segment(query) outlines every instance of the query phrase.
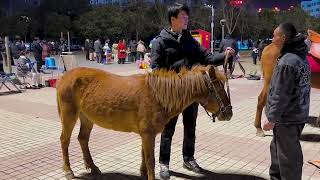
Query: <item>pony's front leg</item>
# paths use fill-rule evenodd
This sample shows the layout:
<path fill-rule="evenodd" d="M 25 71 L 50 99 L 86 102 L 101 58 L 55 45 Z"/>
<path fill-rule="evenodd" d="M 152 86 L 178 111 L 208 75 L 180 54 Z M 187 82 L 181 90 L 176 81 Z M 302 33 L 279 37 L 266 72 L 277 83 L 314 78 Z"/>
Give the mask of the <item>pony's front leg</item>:
<path fill-rule="evenodd" d="M 155 142 L 155 138 L 156 134 L 154 133 L 143 133 L 142 135 L 141 133 L 142 143 L 142 147 L 144 158 L 142 157 L 142 164 L 143 162 L 144 160 L 145 165 L 147 170 L 148 180 L 154 180 L 155 178 L 155 159 L 154 154 Z M 143 164 L 141 165 L 141 167 L 145 166 Z"/>

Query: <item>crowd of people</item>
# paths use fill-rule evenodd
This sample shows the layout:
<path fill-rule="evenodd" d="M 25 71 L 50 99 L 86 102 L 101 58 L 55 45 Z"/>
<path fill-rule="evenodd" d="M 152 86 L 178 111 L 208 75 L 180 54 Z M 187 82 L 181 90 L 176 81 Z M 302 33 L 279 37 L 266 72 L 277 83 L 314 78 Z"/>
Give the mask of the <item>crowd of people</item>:
<path fill-rule="evenodd" d="M 44 71 L 45 59 L 51 55 L 56 55 L 63 51 L 67 51 L 67 46 L 64 40 L 60 40 L 60 43 L 52 41 L 41 40 L 37 37 L 35 37 L 32 43 L 25 43 L 18 35 L 13 41 L 9 41 L 9 45 L 10 61 L 12 65 L 17 67 L 17 75 L 25 80 L 25 78 L 29 77 L 31 78 L 32 86 L 25 86 L 25 88 L 29 88 L 36 89 L 44 87 L 42 83 L 42 73 L 47 73 Z M 2 53 L 6 53 L 5 48 L 4 40 L 0 37 L 0 50 Z M 4 72 L 2 65 L 0 68 L 0 72 Z M 33 58 L 36 61 L 32 61 Z M 2 60 L 2 55 L 1 58 Z"/>
<path fill-rule="evenodd" d="M 149 55 L 150 57 L 149 49 L 145 47 L 145 43 L 141 40 L 137 42 L 134 40 L 130 40 L 128 45 L 124 39 L 122 39 L 117 42 L 114 42 L 110 47 L 110 40 L 108 39 L 105 40 L 105 44 L 103 45 L 100 38 L 96 38 L 95 40 L 86 39 L 83 50 L 85 51 L 86 56 L 86 60 L 96 62 L 100 64 L 107 64 L 115 61 L 119 64 L 125 64 L 125 62 L 137 62 L 141 63 L 141 62 L 145 63 L 150 64 Z"/>
<path fill-rule="evenodd" d="M 271 179 L 295 180 L 300 180 L 302 176 L 303 156 L 299 138 L 308 118 L 310 98 L 310 68 L 306 58 L 308 48 L 305 42 L 305 37 L 297 32 L 294 26 L 289 23 L 283 23 L 278 26 L 274 32 L 273 42 L 281 48 L 281 55 L 272 78 L 270 88 L 266 109 L 266 118 L 262 124 L 264 130 L 273 130 L 273 137 L 270 147 L 271 160 L 270 173 Z M 190 69 L 193 65 L 198 64 L 219 66 L 224 64 L 225 56 L 229 55 L 228 60 L 232 62 L 238 52 L 237 45 L 229 34 L 221 44 L 219 52 L 212 54 L 195 40 L 187 29 L 190 11 L 188 7 L 178 3 L 176 3 L 168 8 L 168 19 L 170 26 L 169 28 L 164 28 L 152 43 L 151 54 L 144 42 L 132 40 L 128 43 L 122 39 L 110 46 L 110 40 L 106 39 L 103 45 L 99 37 L 94 40 L 85 39 L 84 50 L 86 54 L 86 60 L 95 62 L 101 64 L 107 64 L 115 60 L 119 64 L 123 64 L 127 61 L 132 62 L 145 63 L 151 66 L 152 70 L 165 69 L 179 71 L 181 67 L 186 67 Z M 11 53 L 13 58 L 17 60 L 17 64 L 18 76 L 24 77 L 28 76 L 32 77 L 33 87 L 42 88 L 41 77 L 42 68 L 45 57 L 49 56 L 52 50 L 57 44 L 48 42 L 35 38 L 33 44 L 33 52 L 37 65 L 35 69 L 29 57 L 29 51 L 22 40 L 18 39 L 10 44 Z M 183 148 L 182 152 L 183 156 L 183 167 L 198 174 L 204 171 L 195 159 L 195 141 L 196 123 L 199 103 L 193 103 L 182 112 L 184 128 Z M 166 125 L 161 135 L 159 160 L 160 166 L 160 177 L 167 180 L 170 176 L 169 168 L 172 139 L 178 118 L 177 115 Z M 263 49 L 270 43 L 268 39 L 255 42 L 253 46 L 252 55 L 254 64 L 260 59 Z M 64 51 L 65 47 L 63 42 L 60 47 L 60 51 Z"/>

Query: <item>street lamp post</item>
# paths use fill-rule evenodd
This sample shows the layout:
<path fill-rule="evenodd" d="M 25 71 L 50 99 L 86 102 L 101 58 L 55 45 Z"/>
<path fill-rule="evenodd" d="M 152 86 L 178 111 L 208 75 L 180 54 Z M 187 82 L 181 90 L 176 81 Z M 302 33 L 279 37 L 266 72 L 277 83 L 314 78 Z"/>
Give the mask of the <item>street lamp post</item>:
<path fill-rule="evenodd" d="M 213 38 L 214 34 L 214 8 L 212 4 L 211 8 L 212 12 L 211 23 L 211 52 L 213 55 L 214 47 L 214 36 Z"/>
<path fill-rule="evenodd" d="M 214 18 L 215 10 L 213 5 L 209 5 L 205 4 L 206 7 L 211 8 L 211 53 L 215 52 L 214 51 Z"/>
<path fill-rule="evenodd" d="M 224 28 L 226 21 L 225 19 L 221 19 L 220 22 L 220 23 L 222 27 L 222 40 L 224 40 L 224 36 L 225 32 L 224 34 Z"/>
<path fill-rule="evenodd" d="M 27 34 L 29 31 L 30 22 L 30 18 L 27 16 L 20 16 L 20 21 L 23 21 L 24 22 L 26 27 L 24 28 L 26 28 L 25 37 L 25 44 L 27 41 Z"/>

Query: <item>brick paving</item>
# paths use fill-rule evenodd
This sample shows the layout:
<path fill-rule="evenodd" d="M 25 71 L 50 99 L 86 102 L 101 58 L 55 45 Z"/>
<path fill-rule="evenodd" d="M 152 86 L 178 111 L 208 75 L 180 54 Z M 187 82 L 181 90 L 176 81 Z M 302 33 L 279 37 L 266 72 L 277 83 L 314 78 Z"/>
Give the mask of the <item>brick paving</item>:
<path fill-rule="evenodd" d="M 206 173 L 202 175 L 189 172 L 182 168 L 182 153 L 183 125 L 179 120 L 173 139 L 170 168 L 173 172 L 171 179 L 215 179 L 219 180 L 240 179 L 268 179 L 268 169 L 270 162 L 269 146 L 272 136 L 272 132 L 268 132 L 268 136 L 264 138 L 256 137 L 253 125 L 258 94 L 262 86 L 262 81 L 249 81 L 245 79 L 235 79 L 230 81 L 234 116 L 230 122 L 211 122 L 202 108 L 200 108 L 197 126 L 196 152 L 195 156 L 199 164 L 206 169 Z M 62 170 L 62 156 L 59 139 L 61 127 L 56 107 L 55 88 L 44 88 L 40 90 L 28 90 L 20 94 L 0 95 L 0 179 L 65 179 Z M 98 179 L 140 179 L 139 175 L 141 142 L 138 135 L 131 133 L 124 133 L 112 131 L 95 126 L 91 134 L 90 147 L 95 163 L 103 173 Z M 320 171 L 306 162 L 311 159 L 320 159 L 320 129 L 307 124 L 303 132 L 301 144 L 303 149 L 304 156 L 303 179 L 320 179 Z M 81 179 L 91 179 L 87 175 L 84 168 L 80 146 L 77 140 L 77 135 L 79 131 L 79 123 L 73 132 L 69 150 L 71 165 L 76 176 Z M 116 65 L 101 65 L 91 62 L 84 62 L 81 57 L 81 66 L 93 67 L 124 75 L 142 73 L 146 70 L 138 70 L 134 64 Z M 320 90 L 312 90 L 310 116 L 318 116 L 320 112 Z M 252 70 L 259 70 L 259 66 L 251 66 L 248 58 L 243 63 L 249 73 Z M 159 144 L 160 136 L 157 135 L 155 153 L 157 162 L 159 152 Z M 159 166 L 156 162 L 156 174 L 158 178 Z"/>

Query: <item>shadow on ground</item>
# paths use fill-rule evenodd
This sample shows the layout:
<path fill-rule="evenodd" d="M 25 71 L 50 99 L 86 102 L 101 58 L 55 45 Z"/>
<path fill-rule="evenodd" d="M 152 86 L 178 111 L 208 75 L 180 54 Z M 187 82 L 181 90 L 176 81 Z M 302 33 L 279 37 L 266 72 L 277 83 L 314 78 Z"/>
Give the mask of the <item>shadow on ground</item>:
<path fill-rule="evenodd" d="M 176 177 L 184 179 L 197 180 L 266 180 L 263 178 L 259 177 L 250 175 L 234 174 L 224 174 L 216 173 L 206 170 L 201 174 L 203 175 L 196 176 L 192 176 L 177 172 L 172 171 L 170 172 L 171 176 L 172 177 Z M 89 180 L 93 179 L 96 180 L 139 180 L 146 179 L 139 176 L 126 174 L 120 173 L 102 173 L 101 175 L 97 176 L 91 176 L 88 174 L 83 174 L 76 178 L 78 179 Z"/>
<path fill-rule="evenodd" d="M 4 96 L 11 95 L 18 94 L 24 91 L 19 92 L 19 91 L 10 90 L 12 91 L 0 92 L 0 96 Z"/>
<path fill-rule="evenodd" d="M 89 174 L 81 174 L 81 175 L 76 177 L 76 179 L 89 180 L 142 180 L 141 176 L 132 175 L 128 174 L 118 173 L 102 173 L 101 175 L 93 176 Z"/>
<path fill-rule="evenodd" d="M 263 178 L 251 175 L 237 174 L 225 174 L 215 173 L 208 170 L 204 170 L 203 174 L 201 177 L 195 176 L 186 175 L 184 174 L 172 171 L 171 174 L 171 176 L 177 177 L 185 179 L 200 180 L 266 180 Z"/>
<path fill-rule="evenodd" d="M 320 142 L 320 134 L 302 134 L 300 138 L 301 141 L 312 142 Z"/>
<path fill-rule="evenodd" d="M 302 134 L 300 138 L 301 141 L 312 142 L 320 142 L 320 134 Z M 312 125 L 310 126 L 319 128 L 320 126 L 320 122 L 316 120 L 319 117 L 309 116 L 307 124 Z"/>

